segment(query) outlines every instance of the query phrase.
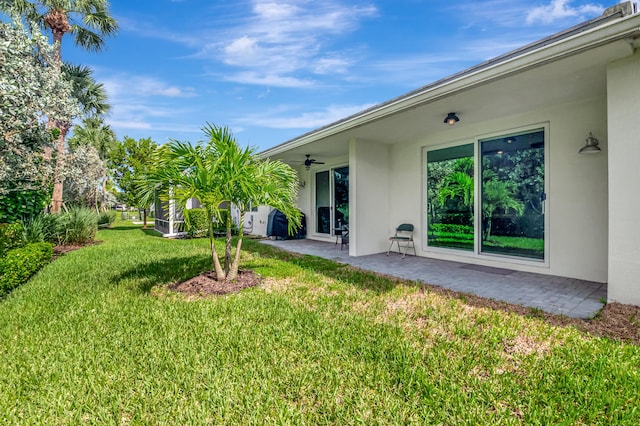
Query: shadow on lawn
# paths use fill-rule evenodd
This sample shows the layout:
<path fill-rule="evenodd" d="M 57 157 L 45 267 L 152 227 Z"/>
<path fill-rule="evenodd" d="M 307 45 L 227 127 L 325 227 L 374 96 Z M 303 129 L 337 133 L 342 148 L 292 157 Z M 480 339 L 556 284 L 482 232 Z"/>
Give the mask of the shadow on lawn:
<path fill-rule="evenodd" d="M 246 240 L 243 244 L 243 250 L 257 254 L 264 257 L 285 261 L 302 268 L 325 276 L 331 279 L 336 279 L 362 289 L 381 293 L 388 292 L 398 285 L 418 285 L 410 281 L 398 279 L 373 272 L 364 270 L 328 259 L 321 258 L 316 256 L 299 254 L 286 251 L 254 241 Z"/>
<path fill-rule="evenodd" d="M 132 279 L 137 281 L 137 286 L 141 291 L 146 293 L 150 292 L 153 287 L 166 284 L 185 281 L 205 271 L 212 269 L 211 264 L 211 258 L 205 255 L 196 255 L 187 257 L 168 258 L 138 265 L 134 268 L 125 271 L 116 278 L 116 282 L 127 279 Z"/>

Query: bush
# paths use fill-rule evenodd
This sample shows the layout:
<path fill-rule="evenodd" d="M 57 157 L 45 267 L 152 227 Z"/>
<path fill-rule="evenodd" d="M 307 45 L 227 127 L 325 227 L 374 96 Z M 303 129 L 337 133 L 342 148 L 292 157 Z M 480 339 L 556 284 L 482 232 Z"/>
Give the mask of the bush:
<path fill-rule="evenodd" d="M 44 210 L 50 197 L 50 192 L 46 190 L 41 190 L 37 191 L 12 191 L 7 194 L 0 194 L 0 221 L 9 222 L 15 222 L 19 220 L 27 220 L 36 216 Z"/>
<path fill-rule="evenodd" d="M 28 279 L 41 268 L 51 261 L 53 254 L 52 244 L 40 242 L 26 245 L 26 246 L 8 251 L 4 258 L 0 258 L 0 298 L 4 296 L 15 288 L 27 282 Z"/>
<path fill-rule="evenodd" d="M 42 213 L 25 222 L 24 226 L 25 228 L 25 238 L 27 243 L 45 242 L 58 243 L 60 233 L 61 232 L 57 215 Z"/>
<path fill-rule="evenodd" d="M 208 235 L 208 226 L 206 210 L 202 208 L 197 208 L 195 209 L 186 209 L 184 212 L 186 231 L 191 238 L 197 238 L 204 237 Z"/>
<path fill-rule="evenodd" d="M 83 244 L 94 240 L 97 231 L 98 219 L 98 214 L 94 211 L 84 207 L 73 207 L 67 212 L 63 213 L 58 216 L 58 225 L 60 230 L 58 238 L 58 243 L 68 245 Z"/>
<path fill-rule="evenodd" d="M 18 222 L 13 223 L 4 223 L 0 224 L 0 257 L 4 255 L 8 251 L 12 249 L 21 247 L 26 244 L 24 229 L 23 225 Z"/>
<path fill-rule="evenodd" d="M 98 225 L 110 225 L 114 223 L 116 218 L 116 212 L 114 211 L 101 212 L 98 218 Z"/>

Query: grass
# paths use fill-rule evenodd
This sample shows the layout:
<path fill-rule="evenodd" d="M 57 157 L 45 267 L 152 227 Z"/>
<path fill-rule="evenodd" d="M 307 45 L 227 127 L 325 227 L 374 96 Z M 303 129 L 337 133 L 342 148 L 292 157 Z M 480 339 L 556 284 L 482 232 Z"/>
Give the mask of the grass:
<path fill-rule="evenodd" d="M 102 244 L 71 252 L 44 268 L 35 278 L 0 303 L 0 418 L 6 424 L 425 424 L 638 424 L 640 417 L 640 349 L 636 346 L 590 337 L 571 328 L 554 328 L 537 319 L 469 306 L 458 300 L 430 293 L 409 282 L 391 280 L 319 258 L 289 254 L 248 240 L 242 264 L 265 277 L 262 286 L 224 297 L 189 300 L 162 289 L 164 284 L 188 278 L 209 267 L 206 240 L 168 240 L 154 237 L 152 232 L 118 224 L 112 229 L 98 231 Z"/>

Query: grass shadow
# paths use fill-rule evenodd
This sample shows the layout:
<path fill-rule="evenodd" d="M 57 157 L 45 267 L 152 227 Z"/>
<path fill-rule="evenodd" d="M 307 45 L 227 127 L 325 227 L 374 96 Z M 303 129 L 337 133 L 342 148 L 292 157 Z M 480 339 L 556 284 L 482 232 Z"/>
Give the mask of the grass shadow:
<path fill-rule="evenodd" d="M 118 283 L 123 280 L 135 280 L 140 291 L 146 293 L 150 292 L 152 288 L 157 286 L 177 282 L 181 282 L 191 278 L 205 271 L 212 269 L 210 256 L 205 255 L 195 255 L 186 257 L 172 257 L 137 265 L 133 268 L 127 270 L 115 277 L 115 282 Z"/>
<path fill-rule="evenodd" d="M 254 241 L 245 239 L 243 242 L 243 250 L 265 257 L 275 259 L 292 264 L 309 271 L 326 276 L 331 279 L 336 279 L 354 286 L 360 289 L 382 293 L 388 292 L 399 285 L 412 286 L 418 285 L 415 282 L 401 279 L 365 270 L 349 265 L 316 256 L 294 253 Z"/>

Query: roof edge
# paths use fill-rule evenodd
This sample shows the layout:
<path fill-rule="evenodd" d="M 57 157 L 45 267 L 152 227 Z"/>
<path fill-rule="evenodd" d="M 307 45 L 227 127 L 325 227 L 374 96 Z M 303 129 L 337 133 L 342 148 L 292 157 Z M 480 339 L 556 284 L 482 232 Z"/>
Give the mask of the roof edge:
<path fill-rule="evenodd" d="M 635 2 L 629 1 L 620 3 L 606 9 L 601 16 L 594 18 L 544 38 L 503 54 L 418 88 L 326 125 L 312 130 L 261 152 L 260 155 L 266 157 L 312 142 L 308 140 L 311 136 L 336 128 L 336 133 L 347 129 L 338 130 L 337 127 L 374 113 L 383 111 L 391 106 L 429 92 L 481 72 L 503 65 L 511 61 L 540 51 L 562 42 L 572 40 L 585 33 L 605 28 L 609 25 L 614 25 L 624 18 L 629 18 L 637 13 Z M 391 110 L 387 113 L 373 118 L 370 121 L 395 113 L 395 110 Z M 506 75 L 508 72 L 498 73 L 493 78 L 502 74 Z M 363 123 L 355 123 L 354 127 Z M 567 49 L 568 53 L 573 49 Z"/>

